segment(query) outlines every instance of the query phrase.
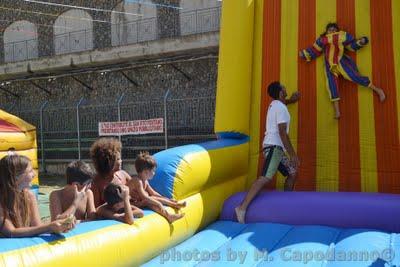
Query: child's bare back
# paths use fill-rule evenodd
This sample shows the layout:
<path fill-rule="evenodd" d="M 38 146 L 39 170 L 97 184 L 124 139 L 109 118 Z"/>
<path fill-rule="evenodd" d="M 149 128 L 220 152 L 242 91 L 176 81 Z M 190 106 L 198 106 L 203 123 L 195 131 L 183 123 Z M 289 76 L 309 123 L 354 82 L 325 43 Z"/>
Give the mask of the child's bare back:
<path fill-rule="evenodd" d="M 88 164 L 82 161 L 73 161 L 68 166 L 66 170 L 67 185 L 62 189 L 53 191 L 50 195 L 50 206 L 51 220 L 53 221 L 59 218 L 65 218 L 71 216 L 75 216 L 77 220 L 90 220 L 95 219 L 96 215 L 95 213 L 94 198 L 93 192 L 88 188 L 94 175 L 94 172 Z"/>
<path fill-rule="evenodd" d="M 93 198 L 93 194 L 90 189 L 85 192 L 75 201 L 75 192 L 71 190 L 67 190 L 66 188 L 62 188 L 64 189 L 55 190 L 51 193 L 49 198 L 50 202 L 51 218 L 52 221 L 56 219 L 58 215 L 62 214 L 69 208 L 75 204 L 75 212 L 74 214 L 77 220 L 87 220 L 89 216 L 87 211 L 90 204 L 88 200 Z"/>
<path fill-rule="evenodd" d="M 145 207 L 146 205 L 146 197 L 150 197 L 148 192 L 147 191 L 147 184 L 142 182 L 139 178 L 138 176 L 132 176 L 132 179 L 128 181 L 126 185 L 128 186 L 130 195 L 130 200 L 132 204 L 138 207 Z M 143 192 L 142 194 L 140 193 Z"/>

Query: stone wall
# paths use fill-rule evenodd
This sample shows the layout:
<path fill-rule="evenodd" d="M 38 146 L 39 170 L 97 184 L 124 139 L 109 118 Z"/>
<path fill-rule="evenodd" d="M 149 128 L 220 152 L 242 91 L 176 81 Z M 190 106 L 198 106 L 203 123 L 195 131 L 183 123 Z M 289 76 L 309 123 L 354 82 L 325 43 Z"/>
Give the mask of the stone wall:
<path fill-rule="evenodd" d="M 9 91 L 20 96 L 18 98 L 0 90 L 0 108 L 8 110 L 14 105 L 13 111 L 31 109 L 38 109 L 44 101 L 49 101 L 48 107 L 57 107 L 74 106 L 82 96 L 88 104 L 105 104 L 114 103 L 123 92 L 126 96 L 125 99 L 127 102 L 136 101 L 143 101 L 162 98 L 167 89 L 171 90 L 170 98 L 191 98 L 209 96 L 215 96 L 215 91 L 217 75 L 217 58 L 211 58 L 209 59 L 201 59 L 188 62 L 158 65 L 153 65 L 123 71 L 129 78 L 138 84 L 137 86 L 124 77 L 122 73 L 117 71 L 102 73 L 98 72 L 94 73 L 77 75 L 76 77 L 83 82 L 93 88 L 93 90 L 88 89 L 70 77 L 59 78 L 53 81 L 45 80 L 35 81 L 35 83 L 49 91 L 50 95 L 26 81 L 16 82 L 3 86 Z"/>

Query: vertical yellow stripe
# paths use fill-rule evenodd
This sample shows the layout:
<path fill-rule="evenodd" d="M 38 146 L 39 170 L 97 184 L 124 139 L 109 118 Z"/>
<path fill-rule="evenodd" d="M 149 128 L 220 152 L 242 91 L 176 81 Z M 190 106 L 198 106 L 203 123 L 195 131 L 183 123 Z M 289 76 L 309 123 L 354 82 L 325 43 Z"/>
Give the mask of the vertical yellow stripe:
<path fill-rule="evenodd" d="M 217 86 L 216 99 L 215 124 L 215 132 L 235 131 L 245 134 L 249 134 L 249 125 L 251 92 L 249 89 L 252 83 L 252 73 L 253 41 L 254 13 L 254 0 L 247 1 L 226 1 L 223 3 L 220 35 Z"/>
<path fill-rule="evenodd" d="M 255 7 L 254 18 L 254 32 L 253 39 L 254 37 L 253 49 L 254 53 L 253 58 L 253 77 L 251 97 L 250 116 L 250 135 L 249 160 L 249 169 L 247 183 L 247 189 L 257 177 L 259 153 L 260 153 L 259 149 L 260 139 L 259 135 L 260 131 L 260 111 L 261 105 L 260 101 L 261 97 L 262 69 L 263 51 L 262 52 L 263 40 L 263 21 L 264 17 L 263 12 L 263 4 L 264 0 L 254 0 Z"/>
<path fill-rule="evenodd" d="M 325 88 L 326 86 L 325 69 L 322 56 L 317 61 L 317 144 L 317 161 L 316 175 L 317 183 L 316 185 L 317 191 L 338 191 L 338 178 L 339 173 L 338 162 L 339 157 L 338 152 L 338 122 L 334 118 L 334 114 L 333 107 Z M 316 0 L 316 36 L 323 32 L 327 23 L 336 21 L 336 1 Z"/>
<path fill-rule="evenodd" d="M 297 72 L 298 50 L 298 4 L 299 0 L 281 0 L 281 56 L 280 79 L 281 83 L 285 85 L 287 89 L 288 97 L 295 91 L 297 90 Z M 290 139 L 295 149 L 297 149 L 297 135 L 298 113 L 298 104 L 292 104 L 288 106 L 291 117 L 290 130 Z M 279 189 L 283 189 L 284 181 L 284 177 L 278 174 L 276 188 Z"/>
<path fill-rule="evenodd" d="M 361 190 L 364 192 L 378 192 L 377 168 L 375 136 L 374 107 L 372 91 L 360 86 L 356 89 L 358 89 L 359 114 L 360 154 L 361 182 Z M 355 9 L 356 15 L 355 19 L 356 27 L 355 39 L 364 36 L 371 37 L 370 18 L 370 0 L 355 0 Z M 357 64 L 362 75 L 372 77 L 372 66 L 371 45 L 368 45 L 357 52 Z"/>
<path fill-rule="evenodd" d="M 400 31 L 399 27 L 400 23 L 400 1 L 398 0 L 392 0 L 392 12 L 393 24 L 392 29 L 393 27 L 393 41 L 394 55 L 396 82 L 397 107 L 398 116 L 397 116 L 399 121 L 398 124 L 400 128 L 400 49 L 399 51 L 400 45 Z M 400 130 L 399 128 L 399 132 L 400 134 Z"/>

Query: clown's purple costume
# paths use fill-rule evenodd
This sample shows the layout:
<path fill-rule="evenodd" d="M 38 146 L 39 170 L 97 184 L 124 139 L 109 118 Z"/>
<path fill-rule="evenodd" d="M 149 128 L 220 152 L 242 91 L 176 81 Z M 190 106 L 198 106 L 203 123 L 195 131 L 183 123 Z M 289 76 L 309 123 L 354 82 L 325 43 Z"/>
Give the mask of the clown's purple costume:
<path fill-rule="evenodd" d="M 357 40 L 349 33 L 341 31 L 325 34 L 318 38 L 312 46 L 300 52 L 301 57 L 309 61 L 313 60 L 323 53 L 325 56 L 325 70 L 327 78 L 327 86 L 331 101 L 335 101 L 339 100 L 338 81 L 339 75 L 343 76 L 346 79 L 366 87 L 370 87 L 371 83 L 370 79 L 365 76 L 361 76 L 355 63 L 349 56 L 345 54 L 345 50 L 355 51 L 365 46 L 368 42 L 368 38 L 365 37 Z"/>

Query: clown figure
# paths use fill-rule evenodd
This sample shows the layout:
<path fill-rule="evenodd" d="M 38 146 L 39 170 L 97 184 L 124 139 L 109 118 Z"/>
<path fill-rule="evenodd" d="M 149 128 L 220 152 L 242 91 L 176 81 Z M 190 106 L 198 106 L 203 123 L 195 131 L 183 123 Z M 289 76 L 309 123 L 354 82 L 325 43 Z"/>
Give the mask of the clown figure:
<path fill-rule="evenodd" d="M 355 83 L 371 89 L 378 95 L 381 102 L 385 101 L 385 95 L 384 91 L 373 84 L 368 77 L 360 75 L 357 67 L 354 61 L 346 54 L 345 50 L 356 51 L 364 46 L 368 44 L 368 37 L 363 37 L 357 40 L 350 34 L 344 31 L 341 31 L 336 23 L 329 23 L 326 27 L 326 31 L 318 38 L 312 46 L 299 52 L 300 57 L 309 62 L 324 53 L 324 64 L 327 82 L 327 87 L 329 95 L 334 107 L 336 120 L 340 118 L 339 102 L 340 98 L 339 95 L 338 80 L 340 76 Z"/>

